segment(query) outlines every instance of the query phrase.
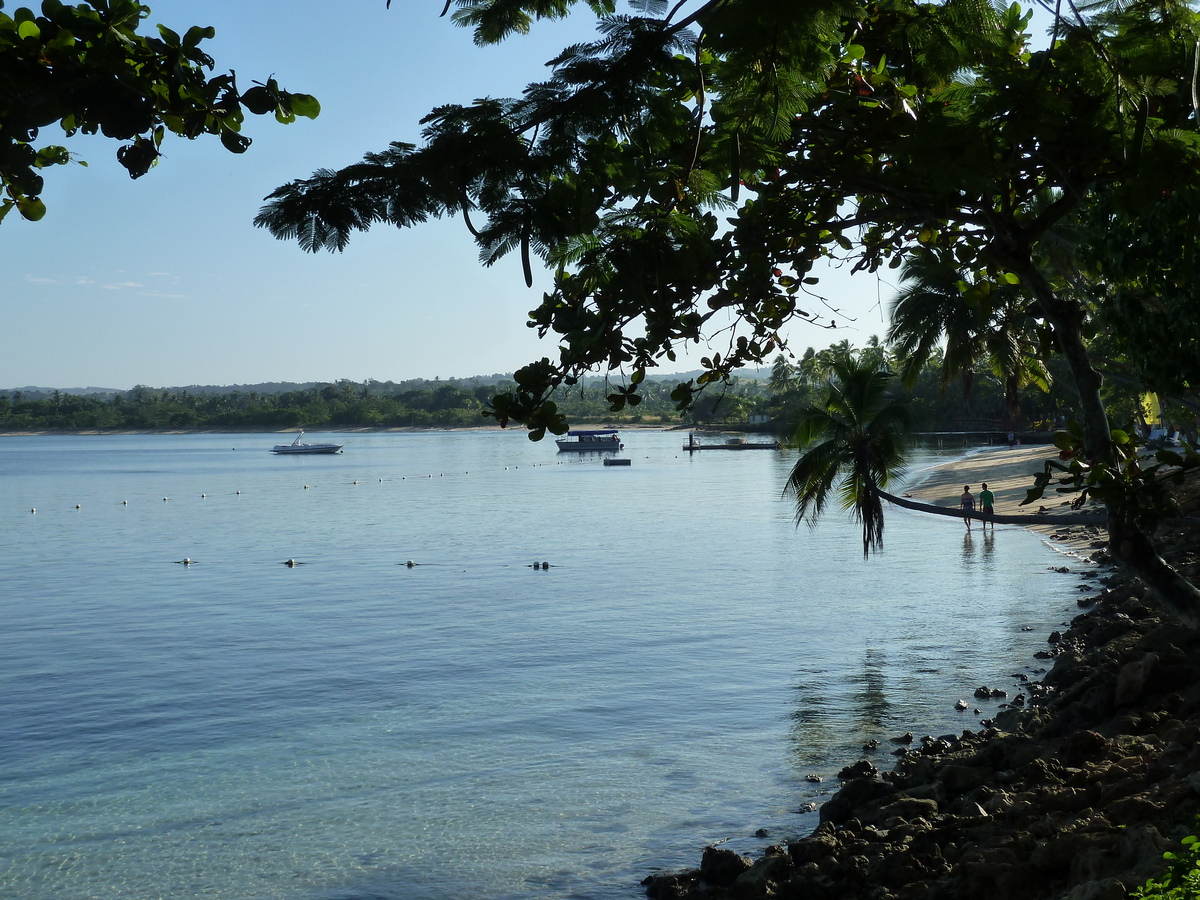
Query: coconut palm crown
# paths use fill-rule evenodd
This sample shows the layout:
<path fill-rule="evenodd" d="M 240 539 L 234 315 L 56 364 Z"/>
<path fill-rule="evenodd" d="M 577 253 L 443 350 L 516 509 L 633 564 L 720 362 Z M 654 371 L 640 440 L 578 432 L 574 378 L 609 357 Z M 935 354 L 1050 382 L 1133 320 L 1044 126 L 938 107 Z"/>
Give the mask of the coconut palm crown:
<path fill-rule="evenodd" d="M 884 520 L 880 489 L 886 489 L 890 481 L 902 474 L 912 422 L 908 409 L 888 391 L 895 377 L 890 371 L 852 358 L 844 358 L 833 364 L 824 404 L 803 409 L 792 439 L 803 452 L 790 474 L 784 493 L 796 497 L 796 521 L 815 525 L 833 496 L 843 509 L 851 510 L 854 520 L 862 524 L 864 557 L 882 548 Z"/>

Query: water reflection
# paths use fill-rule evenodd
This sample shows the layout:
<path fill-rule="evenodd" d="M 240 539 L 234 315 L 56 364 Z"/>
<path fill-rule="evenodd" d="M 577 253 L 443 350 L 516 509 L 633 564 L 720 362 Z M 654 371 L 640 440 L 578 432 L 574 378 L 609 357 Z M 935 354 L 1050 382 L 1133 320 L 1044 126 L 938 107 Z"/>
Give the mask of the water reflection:
<path fill-rule="evenodd" d="M 982 531 L 978 536 L 980 540 L 976 541 L 976 536 L 972 531 L 968 531 L 964 534 L 961 555 L 962 562 L 967 566 L 974 565 L 977 561 L 983 563 L 986 567 L 991 568 L 994 562 L 995 544 L 995 536 L 993 531 Z"/>
<path fill-rule="evenodd" d="M 858 753 L 857 748 L 869 740 L 878 739 L 886 728 L 892 709 L 888 696 L 885 671 L 888 661 L 886 651 L 868 647 L 863 654 L 860 671 L 844 674 L 841 679 L 831 678 L 828 671 L 799 672 L 794 690 L 794 709 L 789 715 L 791 722 L 789 731 L 790 753 L 798 766 L 807 766 L 837 758 L 845 758 L 848 750 Z M 847 717 L 853 721 L 853 728 L 847 729 Z"/>

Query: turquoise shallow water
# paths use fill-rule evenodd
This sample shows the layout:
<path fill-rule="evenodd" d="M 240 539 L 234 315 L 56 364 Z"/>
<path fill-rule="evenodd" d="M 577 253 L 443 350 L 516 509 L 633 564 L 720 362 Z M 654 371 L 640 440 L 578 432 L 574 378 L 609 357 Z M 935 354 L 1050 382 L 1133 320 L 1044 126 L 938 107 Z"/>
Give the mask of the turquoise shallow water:
<path fill-rule="evenodd" d="M 1029 668 L 1048 631 L 1074 614 L 1079 578 L 1049 571 L 1063 561 L 1036 536 L 1013 528 L 965 538 L 961 523 L 898 512 L 888 518 L 885 554 L 864 563 L 856 528 L 837 513 L 815 530 L 796 528 L 780 492 L 791 458 L 772 452 L 683 454 L 684 433 L 626 433 L 628 468 L 569 458 L 518 433 L 342 434 L 346 452 L 336 457 L 273 457 L 264 434 L 0 438 L 0 897 L 355 900 L 409 898 L 635 898 L 648 871 L 694 865 L 707 842 L 747 851 L 814 827 L 807 804 L 829 795 L 838 769 L 860 757 L 863 742 L 895 735 L 973 728 L 978 717 L 953 711 L 953 701 Z"/>

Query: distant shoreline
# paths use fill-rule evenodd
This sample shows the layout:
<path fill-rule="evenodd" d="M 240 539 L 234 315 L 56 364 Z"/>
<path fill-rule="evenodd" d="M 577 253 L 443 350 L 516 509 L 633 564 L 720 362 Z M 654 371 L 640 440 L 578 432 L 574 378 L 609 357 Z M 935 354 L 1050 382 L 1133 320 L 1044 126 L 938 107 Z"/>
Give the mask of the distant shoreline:
<path fill-rule="evenodd" d="M 411 433 L 456 431 L 498 431 L 521 432 L 521 426 L 502 427 L 498 425 L 471 425 L 461 426 L 353 426 L 306 429 L 291 427 L 277 428 L 221 427 L 148 429 L 117 428 L 113 429 L 50 429 L 6 430 L 0 431 L 0 437 L 66 436 L 188 435 L 193 434 L 262 434 L 267 435 L 296 434 L 303 429 L 306 434 Z M 699 432 L 734 431 L 739 429 L 726 427 L 629 423 L 616 424 L 596 423 L 572 423 L 572 429 L 613 429 L 623 431 L 668 431 L 691 430 Z"/>

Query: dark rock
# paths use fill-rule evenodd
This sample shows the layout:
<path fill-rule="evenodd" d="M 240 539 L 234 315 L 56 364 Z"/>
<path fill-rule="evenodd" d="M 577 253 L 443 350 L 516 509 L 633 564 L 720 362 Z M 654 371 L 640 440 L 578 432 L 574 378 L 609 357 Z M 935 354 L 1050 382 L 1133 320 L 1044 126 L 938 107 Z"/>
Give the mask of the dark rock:
<path fill-rule="evenodd" d="M 837 776 L 839 780 L 846 780 L 862 778 L 870 778 L 878 775 L 878 769 L 870 762 L 866 760 L 860 760 L 860 761 L 839 771 Z"/>
<path fill-rule="evenodd" d="M 727 886 L 731 884 L 744 872 L 751 868 L 753 862 L 747 857 L 741 856 L 731 850 L 708 846 L 703 853 L 699 874 L 702 880 L 712 885 Z"/>
<path fill-rule="evenodd" d="M 779 847 L 772 847 L 746 871 L 739 875 L 734 883 L 733 890 L 736 895 L 753 897 L 768 896 L 774 893 L 777 885 L 787 881 L 794 872 L 795 864 L 792 856 Z"/>
<path fill-rule="evenodd" d="M 694 872 L 687 873 L 655 875 L 649 876 L 640 883 L 646 890 L 647 896 L 653 900 L 686 900 L 692 893 L 696 887 L 699 879 L 698 874 Z"/>
<path fill-rule="evenodd" d="M 1151 653 L 1146 655 L 1140 660 L 1123 665 L 1118 676 L 1114 700 L 1117 706 L 1127 705 L 1137 700 L 1142 694 L 1158 660 L 1155 654 Z"/>
<path fill-rule="evenodd" d="M 1087 730 L 1072 732 L 1059 746 L 1057 756 L 1060 761 L 1069 766 L 1076 766 L 1086 761 L 1096 760 L 1102 758 L 1109 745 L 1108 739 L 1096 732 Z"/>
<path fill-rule="evenodd" d="M 974 790 L 988 781 L 993 773 L 991 768 L 951 765 L 945 765 L 941 771 L 942 784 L 952 793 L 963 793 Z"/>

